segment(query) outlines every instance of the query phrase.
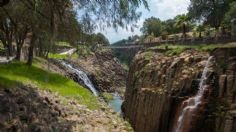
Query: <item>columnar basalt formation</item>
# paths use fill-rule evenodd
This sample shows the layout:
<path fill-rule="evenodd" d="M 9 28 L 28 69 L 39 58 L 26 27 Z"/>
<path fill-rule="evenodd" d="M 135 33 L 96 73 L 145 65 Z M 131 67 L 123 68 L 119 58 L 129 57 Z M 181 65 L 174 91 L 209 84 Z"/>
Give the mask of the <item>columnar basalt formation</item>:
<path fill-rule="evenodd" d="M 219 116 L 218 117 L 216 121 L 216 129 L 225 132 L 236 132 L 236 48 L 230 49 L 224 48 L 226 49 L 217 49 L 211 53 L 216 59 L 217 66 L 217 70 L 219 81 L 218 79 L 219 87 L 219 93 L 218 97 L 221 102 L 221 109 L 220 109 L 218 114 L 223 114 Z"/>
<path fill-rule="evenodd" d="M 132 63 L 129 73 L 127 83 L 127 90 L 125 96 L 125 101 L 123 105 L 124 116 L 129 120 L 136 131 L 154 132 L 171 132 L 176 121 L 176 117 L 183 101 L 193 96 L 197 93 L 202 72 L 207 60 L 210 55 L 206 52 L 201 52 L 193 50 L 187 50 L 179 55 L 171 56 L 166 56 L 164 51 L 156 51 L 148 50 L 150 51 L 141 52 L 136 55 Z M 211 71 L 207 77 L 208 87 L 204 94 L 202 101 L 197 110 L 192 116 L 191 122 L 188 127 L 189 131 L 194 132 L 202 131 L 203 132 L 216 132 L 217 130 L 221 130 L 225 132 L 235 132 L 236 120 L 235 114 L 236 109 L 235 105 L 236 97 L 236 57 L 235 53 L 236 49 L 217 49 L 210 54 L 214 57 L 214 60 L 210 66 Z"/>
<path fill-rule="evenodd" d="M 196 93 L 198 87 L 197 82 L 206 61 L 208 57 L 208 55 L 204 53 L 199 53 L 196 51 L 191 50 L 181 54 L 178 56 L 169 57 L 164 55 L 164 53 L 158 53 L 151 51 L 149 51 L 137 54 L 132 64 L 128 77 L 127 86 L 127 90 L 125 96 L 125 100 L 123 108 L 125 115 L 130 121 L 136 131 L 156 131 L 167 132 L 174 116 L 171 114 L 175 111 L 177 104 L 177 97 L 182 97 L 183 99 L 188 95 L 192 95 Z"/>

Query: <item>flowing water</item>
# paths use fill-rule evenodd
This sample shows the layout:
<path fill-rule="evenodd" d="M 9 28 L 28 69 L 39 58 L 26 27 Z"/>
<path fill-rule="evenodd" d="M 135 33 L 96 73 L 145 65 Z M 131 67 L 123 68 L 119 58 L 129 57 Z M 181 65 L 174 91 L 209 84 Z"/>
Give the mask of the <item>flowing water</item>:
<path fill-rule="evenodd" d="M 192 116 L 197 109 L 198 107 L 201 103 L 204 93 L 204 92 L 206 88 L 206 84 L 207 74 L 209 70 L 209 64 L 211 61 L 213 57 L 209 57 L 202 74 L 199 86 L 199 88 L 198 92 L 195 96 L 188 99 L 183 102 L 181 106 L 180 114 L 175 125 L 174 126 L 173 132 L 181 132 L 188 131 L 186 127 L 185 128 L 187 122 L 187 125 L 190 125 L 191 120 Z"/>
<path fill-rule="evenodd" d="M 112 96 L 113 94 L 113 99 L 108 102 L 108 103 L 114 110 L 116 112 L 120 114 L 122 113 L 121 106 L 123 102 L 122 98 L 120 97 L 118 93 L 113 93 Z"/>
<path fill-rule="evenodd" d="M 84 83 L 96 97 L 97 95 L 98 97 L 99 93 L 94 86 L 88 77 L 85 72 L 84 72 L 80 69 L 79 68 L 75 68 L 70 64 L 68 64 L 64 62 L 62 62 L 62 65 L 66 66 L 68 68 L 76 73 L 76 74 Z"/>
<path fill-rule="evenodd" d="M 83 80 L 84 83 L 96 97 L 97 95 L 98 97 L 99 93 L 96 89 L 92 83 L 92 82 L 88 77 L 85 72 L 84 72 L 80 69 L 79 68 L 75 68 L 70 64 L 67 63 L 63 61 L 60 63 L 69 69 L 75 72 L 78 77 L 82 80 Z M 122 98 L 117 94 L 119 93 L 112 93 L 113 99 L 108 102 L 109 106 L 116 112 L 120 114 L 122 113 L 121 108 L 121 106 L 123 102 Z"/>

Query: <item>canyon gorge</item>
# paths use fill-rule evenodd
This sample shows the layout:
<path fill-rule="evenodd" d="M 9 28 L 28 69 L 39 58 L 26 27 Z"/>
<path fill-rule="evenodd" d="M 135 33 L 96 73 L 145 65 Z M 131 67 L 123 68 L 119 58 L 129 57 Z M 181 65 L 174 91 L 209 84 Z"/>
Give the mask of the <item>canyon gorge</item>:
<path fill-rule="evenodd" d="M 192 49 L 188 49 L 181 53 L 173 56 L 167 55 L 168 49 L 150 49 L 144 50 L 136 54 L 131 64 L 128 76 L 125 96 L 125 100 L 122 107 L 124 113 L 124 117 L 130 122 L 135 131 L 140 132 L 200 132 L 236 132 L 236 106 L 235 102 L 236 98 L 236 48 L 219 48 L 212 51 L 205 52 Z"/>

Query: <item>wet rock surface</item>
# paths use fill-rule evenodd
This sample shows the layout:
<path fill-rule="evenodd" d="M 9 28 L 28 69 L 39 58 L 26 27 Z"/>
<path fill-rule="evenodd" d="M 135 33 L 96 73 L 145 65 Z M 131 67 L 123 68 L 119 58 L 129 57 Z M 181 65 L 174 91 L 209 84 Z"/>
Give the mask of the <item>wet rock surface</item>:
<path fill-rule="evenodd" d="M 22 131 L 26 132 L 28 131 L 43 132 L 58 131 L 62 132 L 83 131 L 90 132 L 97 131 L 95 132 L 115 131 L 119 132 L 124 131 L 133 131 L 128 126 L 127 128 L 127 123 L 105 105 L 103 105 L 101 110 L 91 110 L 86 107 L 82 105 L 78 104 L 76 100 L 63 97 L 57 94 L 53 93 L 49 91 L 39 90 L 36 88 L 32 88 L 29 86 L 19 86 L 15 88 L 9 89 L 0 88 L 0 131 Z"/>

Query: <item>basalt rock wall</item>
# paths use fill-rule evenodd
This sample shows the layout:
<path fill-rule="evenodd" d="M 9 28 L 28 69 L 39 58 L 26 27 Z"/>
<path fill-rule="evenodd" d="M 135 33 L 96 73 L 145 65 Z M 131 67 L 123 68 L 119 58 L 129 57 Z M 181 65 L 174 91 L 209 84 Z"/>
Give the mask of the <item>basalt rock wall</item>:
<path fill-rule="evenodd" d="M 164 52 L 148 50 L 148 51 L 138 53 L 132 62 L 127 81 L 127 88 L 123 105 L 124 116 L 130 121 L 136 132 L 171 132 L 179 106 L 186 99 L 196 94 L 199 84 L 200 77 L 208 57 L 211 55 L 215 58 L 211 65 L 212 70 L 211 74 L 208 78 L 210 87 L 207 95 L 204 95 L 204 102 L 199 111 L 194 117 L 194 122 L 190 128 L 190 132 L 196 132 L 200 131 L 205 132 L 215 132 L 219 130 L 226 132 L 234 132 L 236 124 L 236 107 L 235 103 L 236 99 L 236 74 L 236 49 L 217 49 L 210 53 L 191 50 L 187 50 L 179 55 L 171 56 L 166 56 Z"/>

